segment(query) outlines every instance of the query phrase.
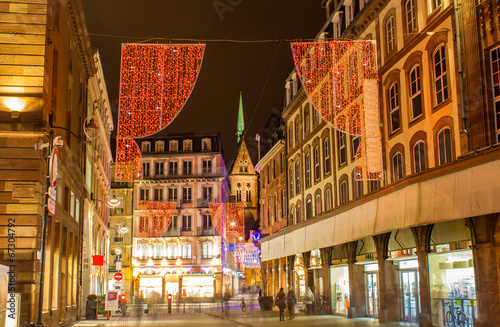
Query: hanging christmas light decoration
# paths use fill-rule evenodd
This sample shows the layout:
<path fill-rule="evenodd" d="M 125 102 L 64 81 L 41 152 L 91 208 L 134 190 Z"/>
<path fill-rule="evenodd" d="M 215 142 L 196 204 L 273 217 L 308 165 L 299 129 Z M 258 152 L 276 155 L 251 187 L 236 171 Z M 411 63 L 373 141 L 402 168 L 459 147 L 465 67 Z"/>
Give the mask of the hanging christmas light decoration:
<path fill-rule="evenodd" d="M 121 148 L 121 152 L 117 151 L 117 158 L 116 162 L 117 170 L 116 179 L 122 181 L 130 181 L 142 179 L 141 167 L 142 160 L 132 148 L 133 138 L 147 136 L 158 132 L 168 126 L 181 110 L 189 97 L 196 82 L 200 70 L 205 47 L 204 44 L 191 45 L 135 44 L 122 44 L 122 51 L 120 93 L 117 142 L 130 145 Z"/>
<path fill-rule="evenodd" d="M 171 222 L 172 216 L 176 208 L 177 203 L 175 202 L 142 201 L 141 200 L 139 208 L 140 210 L 139 217 L 138 236 L 141 237 L 157 238 L 162 236 L 166 231 Z"/>
<path fill-rule="evenodd" d="M 363 137 L 356 155 L 356 180 L 377 180 L 382 178 L 381 136 L 379 127 L 378 104 L 378 75 L 376 67 L 376 49 L 374 41 L 331 41 L 329 42 L 296 42 L 291 44 L 296 70 L 304 88 L 314 107 L 328 124 L 341 132 L 356 136 Z"/>
<path fill-rule="evenodd" d="M 227 243 L 244 243 L 244 205 L 241 203 L 209 203 L 213 224 L 219 233 Z"/>

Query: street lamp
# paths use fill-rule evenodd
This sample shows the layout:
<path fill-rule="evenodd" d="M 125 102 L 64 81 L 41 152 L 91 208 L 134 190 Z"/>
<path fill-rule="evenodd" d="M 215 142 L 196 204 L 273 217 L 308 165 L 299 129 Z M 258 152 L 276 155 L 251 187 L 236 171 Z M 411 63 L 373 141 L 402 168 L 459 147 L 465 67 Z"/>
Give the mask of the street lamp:
<path fill-rule="evenodd" d="M 96 201 L 97 201 L 103 204 L 107 207 L 111 209 L 115 208 L 121 204 L 121 198 L 117 197 L 116 198 L 116 194 L 113 194 L 112 198 L 108 198 L 107 201 L 108 202 L 101 201 L 103 200 L 95 199 L 93 196 L 93 194 L 91 194 L 91 200 Z M 128 232 L 128 229 L 127 230 Z"/>

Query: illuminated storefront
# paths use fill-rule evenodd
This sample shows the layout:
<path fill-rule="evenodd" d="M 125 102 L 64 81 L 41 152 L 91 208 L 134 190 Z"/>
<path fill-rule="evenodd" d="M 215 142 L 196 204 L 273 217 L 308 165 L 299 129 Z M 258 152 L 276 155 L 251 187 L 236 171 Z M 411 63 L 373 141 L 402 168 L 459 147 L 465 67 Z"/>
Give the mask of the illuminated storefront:
<path fill-rule="evenodd" d="M 182 292 L 183 296 L 199 298 L 200 297 L 214 297 L 214 274 L 200 275 L 192 274 L 190 275 L 182 275 Z"/>
<path fill-rule="evenodd" d="M 294 266 L 294 270 L 296 274 L 296 278 L 295 280 L 296 282 L 295 289 L 298 290 L 299 297 L 303 297 L 305 295 L 306 287 L 306 277 L 304 265 L 303 256 L 302 254 L 296 254 L 295 257 Z"/>
<path fill-rule="evenodd" d="M 348 266 L 343 264 L 343 266 L 330 267 L 331 293 L 332 305 L 332 309 L 334 313 L 347 314 L 347 309 L 350 305 L 349 298 L 349 281 Z"/>

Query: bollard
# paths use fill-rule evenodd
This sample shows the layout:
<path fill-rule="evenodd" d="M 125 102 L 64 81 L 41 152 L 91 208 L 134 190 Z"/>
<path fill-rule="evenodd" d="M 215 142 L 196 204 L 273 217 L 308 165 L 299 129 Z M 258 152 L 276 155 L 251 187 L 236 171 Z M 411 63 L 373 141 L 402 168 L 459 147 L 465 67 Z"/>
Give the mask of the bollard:
<path fill-rule="evenodd" d="M 167 297 L 168 301 L 168 314 L 171 314 L 172 312 L 171 307 L 172 299 L 172 295 L 170 294 L 169 293 Z"/>
<path fill-rule="evenodd" d="M 186 305 L 185 300 L 184 298 L 183 305 L 183 313 L 185 313 L 185 303 Z"/>

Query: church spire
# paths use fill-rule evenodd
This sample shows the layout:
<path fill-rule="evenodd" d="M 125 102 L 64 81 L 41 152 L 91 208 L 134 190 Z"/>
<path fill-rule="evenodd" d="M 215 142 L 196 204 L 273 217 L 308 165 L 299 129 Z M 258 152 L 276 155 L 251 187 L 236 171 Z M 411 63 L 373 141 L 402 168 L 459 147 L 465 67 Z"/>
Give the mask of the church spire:
<path fill-rule="evenodd" d="M 237 143 L 239 144 L 241 140 L 245 128 L 244 123 L 244 117 L 242 101 L 242 95 L 240 90 L 240 96 L 239 107 L 237 125 L 237 133 L 236 131 L 237 139 Z"/>

